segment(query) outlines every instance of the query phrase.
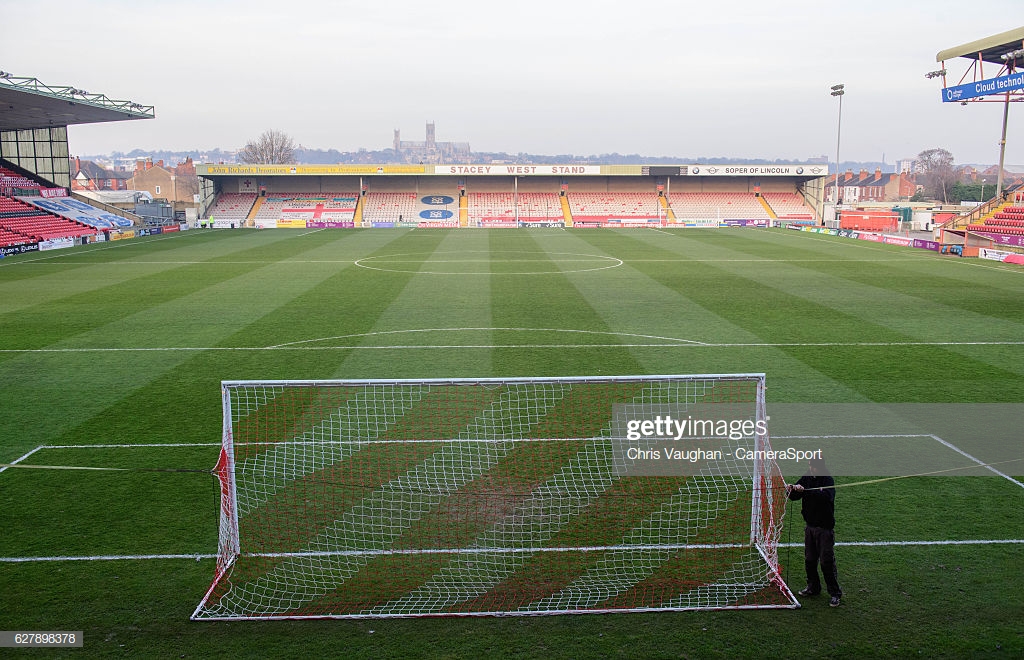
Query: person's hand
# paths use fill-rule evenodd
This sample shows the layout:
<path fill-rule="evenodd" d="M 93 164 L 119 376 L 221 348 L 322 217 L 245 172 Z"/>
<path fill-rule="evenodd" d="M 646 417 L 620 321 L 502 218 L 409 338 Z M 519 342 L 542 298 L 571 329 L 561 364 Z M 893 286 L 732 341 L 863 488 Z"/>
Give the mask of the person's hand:
<path fill-rule="evenodd" d="M 795 484 L 793 485 L 792 486 L 792 490 L 796 491 L 796 492 L 800 493 L 804 491 L 804 487 L 800 484 Z"/>

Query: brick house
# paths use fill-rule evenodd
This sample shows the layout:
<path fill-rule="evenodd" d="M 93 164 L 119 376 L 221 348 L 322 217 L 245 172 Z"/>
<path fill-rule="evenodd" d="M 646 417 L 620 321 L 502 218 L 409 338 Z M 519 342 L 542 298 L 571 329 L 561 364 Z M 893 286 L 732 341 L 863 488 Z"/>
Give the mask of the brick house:
<path fill-rule="evenodd" d="M 122 169 L 111 170 L 89 160 L 82 160 L 78 157 L 74 157 L 71 161 L 71 191 L 105 191 L 128 190 L 127 182 L 131 175 L 126 171 Z"/>
<path fill-rule="evenodd" d="M 166 166 L 163 160 L 154 161 L 150 158 L 138 159 L 128 183 L 129 190 L 148 191 L 155 199 L 165 199 L 172 203 L 176 211 L 196 206 L 195 197 L 199 192 L 199 183 L 194 164 L 190 157 L 173 167 Z"/>
<path fill-rule="evenodd" d="M 890 202 L 906 201 L 915 194 L 916 187 L 914 176 L 906 172 L 896 173 L 882 173 L 879 168 L 872 173 L 862 169 L 857 176 L 850 169 L 839 176 L 840 197 L 844 203 L 849 203 L 869 201 Z M 825 200 L 831 202 L 835 202 L 835 179 L 831 176 L 825 184 Z"/>

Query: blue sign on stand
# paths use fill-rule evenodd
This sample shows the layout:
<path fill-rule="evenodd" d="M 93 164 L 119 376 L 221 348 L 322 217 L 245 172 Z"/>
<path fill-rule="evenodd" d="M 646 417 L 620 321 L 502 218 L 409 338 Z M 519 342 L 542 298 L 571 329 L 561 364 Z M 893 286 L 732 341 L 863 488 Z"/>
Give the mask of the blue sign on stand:
<path fill-rule="evenodd" d="M 993 95 L 1017 90 L 1024 89 L 1024 71 L 1014 74 L 945 88 L 941 90 L 943 102 L 958 102 L 989 95 Z"/>

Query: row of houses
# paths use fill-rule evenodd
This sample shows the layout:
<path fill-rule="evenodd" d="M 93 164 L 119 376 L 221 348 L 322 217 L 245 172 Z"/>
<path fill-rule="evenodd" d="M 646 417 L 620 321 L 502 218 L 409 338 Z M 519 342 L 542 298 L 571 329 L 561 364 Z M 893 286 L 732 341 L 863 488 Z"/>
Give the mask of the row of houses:
<path fill-rule="evenodd" d="M 190 157 L 174 166 L 165 165 L 163 160 L 154 161 L 150 158 L 137 160 L 134 169 L 120 168 L 111 169 L 88 160 L 74 157 L 71 164 L 71 191 L 94 196 L 100 201 L 120 205 L 119 198 L 128 201 L 136 196 L 129 194 L 116 195 L 119 191 L 147 193 L 143 197 L 150 199 L 165 199 L 177 212 L 196 207 L 199 190 L 199 181 L 193 161 Z"/>

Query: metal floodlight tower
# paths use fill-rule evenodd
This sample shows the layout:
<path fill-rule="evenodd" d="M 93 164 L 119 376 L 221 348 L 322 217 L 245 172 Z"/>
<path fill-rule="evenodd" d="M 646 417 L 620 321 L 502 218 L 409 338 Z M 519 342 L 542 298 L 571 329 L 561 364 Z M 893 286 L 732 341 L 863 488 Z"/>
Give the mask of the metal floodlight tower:
<path fill-rule="evenodd" d="M 844 84 L 837 84 L 832 86 L 830 95 L 839 99 L 838 114 L 837 136 L 836 157 L 836 168 L 834 181 L 834 185 L 836 200 L 836 208 L 840 205 L 842 200 L 839 193 L 838 180 L 840 165 L 839 155 L 840 151 L 841 125 L 842 97 L 845 93 L 845 88 Z"/>

